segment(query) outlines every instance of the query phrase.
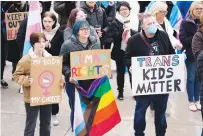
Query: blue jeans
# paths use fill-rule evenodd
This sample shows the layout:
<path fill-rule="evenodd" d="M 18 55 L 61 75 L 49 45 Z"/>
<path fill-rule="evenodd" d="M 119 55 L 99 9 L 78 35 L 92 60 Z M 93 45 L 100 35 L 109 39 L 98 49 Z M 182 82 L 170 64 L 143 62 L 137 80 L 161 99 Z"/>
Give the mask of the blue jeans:
<path fill-rule="evenodd" d="M 146 114 L 146 111 L 152 101 L 154 105 L 155 115 L 155 122 L 156 136 L 165 136 L 166 131 L 167 127 L 166 119 L 165 114 L 167 108 L 168 94 L 162 94 L 160 95 L 154 95 L 140 96 L 136 96 L 136 105 L 134 117 L 134 124 L 135 136 L 142 136 L 146 135 L 144 133 L 146 126 L 146 122 L 145 118 Z"/>
<path fill-rule="evenodd" d="M 72 130 L 73 131 L 74 116 L 74 110 L 75 96 L 75 88 L 74 84 L 70 83 L 71 82 L 66 82 L 66 92 L 69 98 L 69 103 L 71 111 L 70 118 Z"/>
<path fill-rule="evenodd" d="M 187 77 L 187 90 L 188 98 L 189 102 L 199 101 L 200 97 L 200 82 L 197 75 L 196 63 L 194 62 L 193 62 L 186 60 Z"/>

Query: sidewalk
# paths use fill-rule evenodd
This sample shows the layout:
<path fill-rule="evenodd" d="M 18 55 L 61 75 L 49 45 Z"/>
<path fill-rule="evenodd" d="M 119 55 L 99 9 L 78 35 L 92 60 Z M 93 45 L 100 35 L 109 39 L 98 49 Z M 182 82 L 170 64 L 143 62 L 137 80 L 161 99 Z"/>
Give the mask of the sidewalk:
<path fill-rule="evenodd" d="M 9 89 L 1 89 L 1 136 L 23 136 L 23 133 L 25 121 L 25 112 L 23 99 L 23 95 L 18 93 L 19 85 L 15 83 L 15 82 L 11 80 L 11 63 L 7 63 L 5 69 L 4 78 L 9 84 Z M 200 112 L 192 112 L 188 110 L 188 106 L 187 97 L 186 93 L 179 93 L 177 94 L 171 94 L 169 100 L 168 107 L 171 111 L 171 116 L 167 118 L 168 126 L 166 136 L 200 136 L 202 131 L 203 125 L 201 118 Z M 133 122 L 135 106 L 135 102 L 131 96 L 131 92 L 127 74 L 126 73 L 125 94 L 124 92 L 125 100 L 123 101 L 116 101 L 122 118 L 122 122 L 104 136 L 133 136 L 134 131 L 133 128 Z M 63 92 L 63 100 L 60 105 L 60 109 L 58 117 L 60 121 L 60 125 L 56 127 L 52 126 L 51 132 L 51 136 L 73 136 L 73 134 L 70 130 L 70 125 L 69 116 L 70 112 L 67 95 Z M 148 110 L 146 119 L 147 123 L 146 130 L 146 136 L 155 136 L 153 117 L 149 114 Z M 116 85 L 116 75 L 114 70 L 113 75 L 113 79 L 111 79 L 111 84 L 114 91 L 115 97 L 117 96 Z M 36 128 L 36 132 L 35 136 L 39 136 L 39 120 Z"/>

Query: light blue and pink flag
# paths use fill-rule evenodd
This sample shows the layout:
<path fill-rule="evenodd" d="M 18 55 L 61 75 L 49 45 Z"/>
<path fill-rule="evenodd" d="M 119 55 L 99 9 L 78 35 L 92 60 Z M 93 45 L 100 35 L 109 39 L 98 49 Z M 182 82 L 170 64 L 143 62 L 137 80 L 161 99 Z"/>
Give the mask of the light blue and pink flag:
<path fill-rule="evenodd" d="M 31 33 L 36 32 L 42 32 L 42 24 L 41 17 L 40 8 L 39 1 L 30 1 L 29 13 L 28 18 L 26 33 L 26 35 L 24 45 L 23 55 L 24 57 L 27 53 L 28 55 L 29 50 L 31 49 L 30 38 Z"/>

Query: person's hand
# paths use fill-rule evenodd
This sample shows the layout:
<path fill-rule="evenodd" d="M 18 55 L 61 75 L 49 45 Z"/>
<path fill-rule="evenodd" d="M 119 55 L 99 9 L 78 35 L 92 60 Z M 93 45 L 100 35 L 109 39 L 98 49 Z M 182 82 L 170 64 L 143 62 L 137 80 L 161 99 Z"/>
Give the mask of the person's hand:
<path fill-rule="evenodd" d="M 124 31 L 125 31 L 129 30 L 129 26 L 126 24 L 124 24 L 123 27 Z"/>
<path fill-rule="evenodd" d="M 46 41 L 46 43 L 45 47 L 47 48 L 51 48 L 51 46 L 50 41 Z"/>
<path fill-rule="evenodd" d="M 132 67 L 131 65 L 129 69 L 130 73 L 132 73 Z"/>
<path fill-rule="evenodd" d="M 75 85 L 76 86 L 78 86 L 78 84 L 77 80 L 74 80 L 71 76 L 69 79 L 69 82 Z"/>
<path fill-rule="evenodd" d="M 98 37 L 101 38 L 102 36 L 102 32 L 101 31 L 97 31 Z"/>
<path fill-rule="evenodd" d="M 180 50 L 181 48 L 182 50 L 183 45 L 181 43 L 177 43 L 176 46 L 176 48 Z"/>
<path fill-rule="evenodd" d="M 65 84 L 63 80 L 61 78 L 60 84 L 59 82 L 61 89 L 63 89 L 65 85 Z"/>
<path fill-rule="evenodd" d="M 29 76 L 28 81 L 31 86 L 32 82 L 33 84 L 34 78 L 30 77 Z"/>

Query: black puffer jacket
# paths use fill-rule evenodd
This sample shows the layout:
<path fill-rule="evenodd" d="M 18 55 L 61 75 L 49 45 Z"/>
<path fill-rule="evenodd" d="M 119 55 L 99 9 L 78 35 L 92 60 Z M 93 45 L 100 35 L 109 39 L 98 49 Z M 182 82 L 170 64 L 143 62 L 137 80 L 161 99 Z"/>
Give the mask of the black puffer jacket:
<path fill-rule="evenodd" d="M 199 78 L 201 82 L 200 91 L 200 102 L 203 107 L 203 51 L 201 51 L 197 58 L 197 70 Z"/>
<path fill-rule="evenodd" d="M 140 33 L 136 33 L 138 34 L 133 35 L 128 41 L 126 50 L 124 58 L 125 58 L 125 62 L 128 67 L 132 66 L 131 65 L 131 57 L 145 56 L 149 56 L 149 48 L 145 43 L 141 37 Z M 163 31 L 159 30 L 158 29 L 155 35 L 155 39 L 156 37 L 159 48 L 160 51 L 159 52 L 160 55 L 166 55 L 175 54 L 175 51 L 171 43 L 167 33 Z M 147 38 L 145 34 L 144 32 L 144 36 Z"/>

